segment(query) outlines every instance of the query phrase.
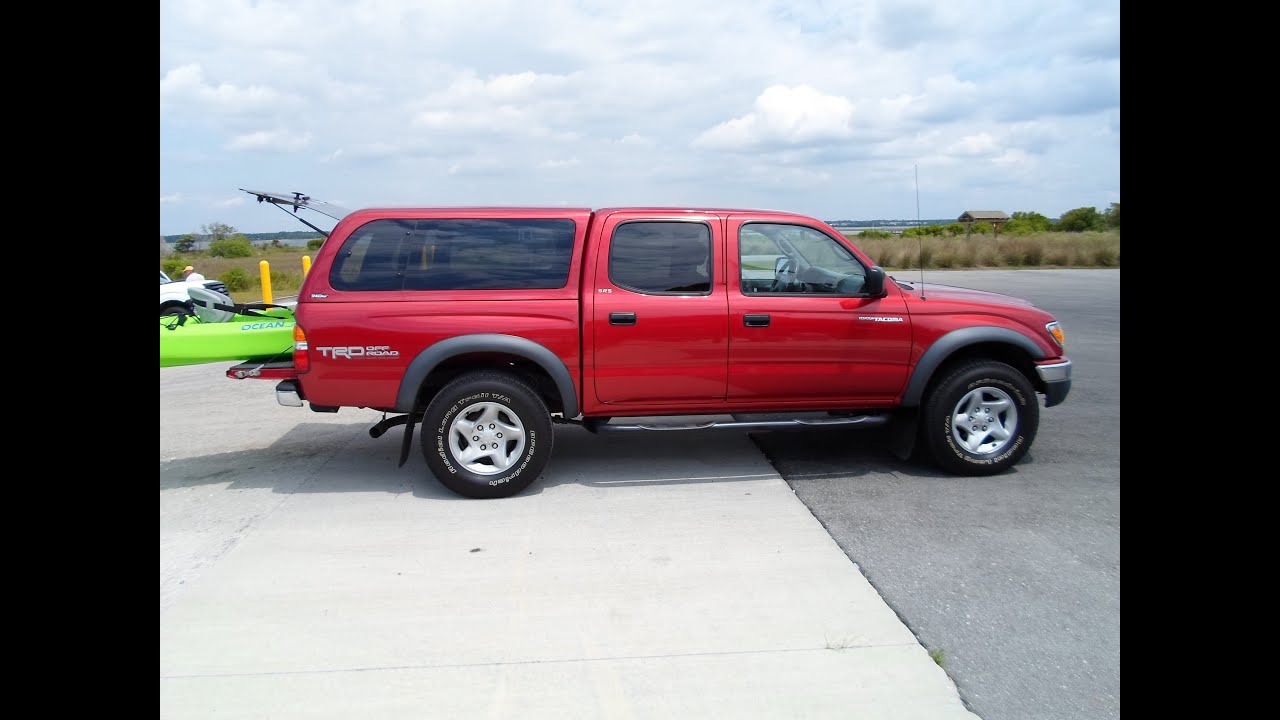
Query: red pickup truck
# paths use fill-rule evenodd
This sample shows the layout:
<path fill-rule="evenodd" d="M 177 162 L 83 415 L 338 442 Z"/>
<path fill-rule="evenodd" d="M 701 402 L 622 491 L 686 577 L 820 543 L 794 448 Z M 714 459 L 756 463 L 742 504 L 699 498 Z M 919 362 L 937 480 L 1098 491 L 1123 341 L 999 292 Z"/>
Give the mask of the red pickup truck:
<path fill-rule="evenodd" d="M 376 438 L 393 426 L 405 425 L 399 461 L 404 464 L 417 426 L 427 467 L 441 483 L 464 497 L 493 498 L 516 494 L 536 480 L 552 455 L 554 423 L 577 424 L 595 433 L 673 429 L 892 428 L 893 451 L 904 458 L 918 445 L 943 469 L 964 476 L 1004 472 L 1024 456 L 1036 436 L 1040 409 L 1062 403 L 1071 388 L 1071 362 L 1063 353 L 1063 329 L 1051 314 L 1010 296 L 894 280 L 837 230 L 809 216 L 766 210 L 694 208 L 385 207 L 347 211 L 306 196 L 245 190 L 262 201 L 284 208 L 327 237 L 299 291 L 291 361 L 231 366 L 227 377 L 275 380 L 277 402 L 327 413 L 348 407 L 376 409 L 389 415 L 369 431 Z M 337 222 L 328 233 L 302 217 L 301 211 L 317 211 Z"/>

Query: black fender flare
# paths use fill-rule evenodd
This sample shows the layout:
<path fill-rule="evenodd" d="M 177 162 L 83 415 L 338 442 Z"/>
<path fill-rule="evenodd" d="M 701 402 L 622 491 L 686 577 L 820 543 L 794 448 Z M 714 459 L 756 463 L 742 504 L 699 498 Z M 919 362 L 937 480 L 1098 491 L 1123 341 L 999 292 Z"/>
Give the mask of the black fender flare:
<path fill-rule="evenodd" d="M 544 346 L 526 338 L 496 333 L 485 333 L 451 337 L 427 347 L 411 361 L 402 378 L 396 400 L 396 412 L 414 412 L 417 394 L 424 381 L 439 364 L 455 356 L 477 352 L 495 352 L 519 356 L 534 362 L 550 375 L 557 387 L 564 410 L 564 417 L 571 418 L 578 414 L 577 396 L 570 372 L 561 359 L 553 352 Z"/>
<path fill-rule="evenodd" d="M 925 389 L 937 369 L 949 357 L 962 348 L 976 344 L 993 342 L 1013 345 L 1026 352 L 1034 359 L 1042 359 L 1048 356 L 1033 341 L 1021 333 L 1006 328 L 993 326 L 978 326 L 954 330 L 942 336 L 927 349 L 913 370 L 901 403 L 902 407 L 918 407 Z"/>

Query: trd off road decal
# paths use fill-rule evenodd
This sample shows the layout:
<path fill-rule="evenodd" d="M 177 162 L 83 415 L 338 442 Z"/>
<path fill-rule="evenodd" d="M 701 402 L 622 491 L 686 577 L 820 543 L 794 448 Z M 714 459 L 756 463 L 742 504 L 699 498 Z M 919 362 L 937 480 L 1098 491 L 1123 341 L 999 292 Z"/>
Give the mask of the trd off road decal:
<path fill-rule="evenodd" d="M 390 348 L 390 346 L 325 346 L 316 348 L 323 358 L 335 358 L 355 359 L 377 357 L 399 357 L 399 352 Z"/>

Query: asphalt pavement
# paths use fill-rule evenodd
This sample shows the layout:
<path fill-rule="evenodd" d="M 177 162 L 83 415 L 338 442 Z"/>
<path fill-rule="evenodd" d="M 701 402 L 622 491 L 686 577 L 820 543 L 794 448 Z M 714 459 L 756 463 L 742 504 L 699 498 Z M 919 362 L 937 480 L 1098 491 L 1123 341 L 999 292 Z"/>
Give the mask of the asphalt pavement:
<path fill-rule="evenodd" d="M 986 479 L 947 476 L 922 461 L 900 462 L 885 452 L 882 432 L 756 434 L 756 442 L 831 535 L 928 649 L 938 653 L 968 706 L 985 720 L 1111 720 L 1120 718 L 1120 270 L 1084 270 L 926 271 L 925 284 L 948 284 L 1021 296 L 1056 314 L 1066 329 L 1067 351 L 1073 362 L 1073 386 L 1066 403 L 1042 410 L 1040 432 L 1027 458 L 1008 473 Z M 919 273 L 902 273 L 903 278 L 916 283 Z"/>

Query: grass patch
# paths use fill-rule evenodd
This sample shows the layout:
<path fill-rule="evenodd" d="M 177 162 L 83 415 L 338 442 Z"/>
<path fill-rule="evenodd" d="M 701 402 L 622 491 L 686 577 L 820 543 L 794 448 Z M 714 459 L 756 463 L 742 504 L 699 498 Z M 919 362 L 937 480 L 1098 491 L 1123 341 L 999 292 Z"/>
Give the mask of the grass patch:
<path fill-rule="evenodd" d="M 937 649 L 929 651 L 929 655 L 940 668 L 945 668 L 944 662 L 945 662 L 944 654 L 942 649 Z"/>

